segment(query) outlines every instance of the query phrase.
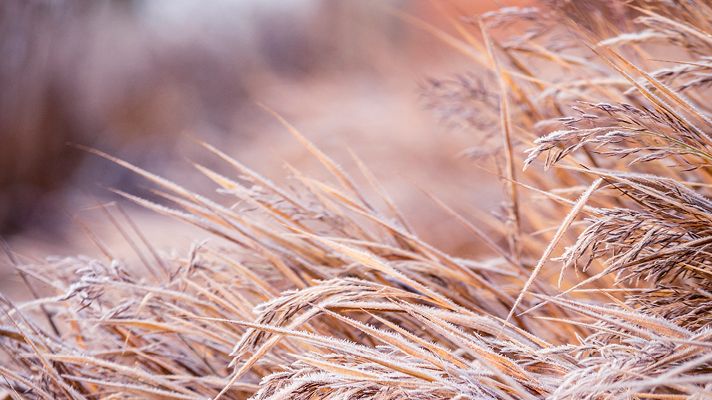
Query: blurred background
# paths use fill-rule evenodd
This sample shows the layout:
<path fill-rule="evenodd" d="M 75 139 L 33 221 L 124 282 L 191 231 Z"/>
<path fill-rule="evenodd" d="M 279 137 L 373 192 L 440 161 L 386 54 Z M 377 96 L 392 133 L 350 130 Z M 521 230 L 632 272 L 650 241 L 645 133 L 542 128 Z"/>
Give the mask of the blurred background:
<path fill-rule="evenodd" d="M 326 176 L 315 162 L 257 102 L 276 110 L 349 171 L 356 170 L 348 149 L 353 150 L 374 172 L 423 238 L 445 249 L 465 256 L 478 247 L 459 225 L 437 209 L 420 188 L 434 193 L 466 215 L 476 208 L 495 209 L 501 197 L 496 178 L 475 168 L 470 160 L 457 154 L 479 142 L 476 131 L 442 126 L 423 103 L 418 87 L 429 78 L 465 73 L 473 68 L 473 64 L 430 34 L 394 15 L 393 10 L 414 15 L 448 32 L 453 29 L 442 11 L 471 16 L 517 2 L 462 1 L 435 2 L 415 0 L 368 1 L 358 0 L 102 0 L 2 0 L 0 8 L 0 235 L 17 254 L 28 259 L 96 252 L 95 238 L 121 255 L 123 244 L 100 204 L 119 200 L 106 188 L 139 191 L 144 182 L 122 168 L 76 148 L 73 144 L 95 147 L 209 195 L 214 186 L 193 172 L 188 160 L 219 166 L 194 140 L 207 141 L 279 183 L 285 181 L 285 162 L 318 176 Z M 206 236 L 184 225 L 121 202 L 121 206 L 155 246 L 187 253 L 187 244 Z M 5 255 L 0 253 L 0 289 L 9 290 L 15 279 Z"/>

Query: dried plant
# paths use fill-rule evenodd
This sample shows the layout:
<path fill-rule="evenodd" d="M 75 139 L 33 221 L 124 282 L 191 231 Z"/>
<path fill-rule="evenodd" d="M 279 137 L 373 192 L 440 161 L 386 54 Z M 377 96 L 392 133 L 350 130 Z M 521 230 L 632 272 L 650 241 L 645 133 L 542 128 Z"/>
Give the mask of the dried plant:
<path fill-rule="evenodd" d="M 356 160 L 380 199 L 369 199 L 350 176 L 276 113 L 286 128 L 331 174 L 333 183 L 308 177 L 292 167 L 290 187 L 281 187 L 210 145 L 204 147 L 235 170 L 232 178 L 197 164 L 196 168 L 219 186 L 220 200 L 211 199 L 109 155 L 93 151 L 151 181 L 162 204 L 117 190 L 123 198 L 205 229 L 216 239 L 194 246 L 182 257 L 161 255 L 135 230 L 134 246 L 143 266 L 125 265 L 104 248 L 103 257 L 53 260 L 48 264 L 17 260 L 18 271 L 32 284 L 43 284 L 51 295 L 18 305 L 3 298 L 0 345 L 7 356 L 0 373 L 11 398 L 149 398 L 362 399 L 703 399 L 712 397 L 712 202 L 708 197 L 712 179 L 708 165 L 712 148 L 708 85 L 712 8 L 701 1 L 639 0 L 618 7 L 616 2 L 555 2 L 544 11 L 511 8 L 473 18 L 451 20 L 459 37 L 405 16 L 477 62 L 477 68 L 498 83 L 493 88 L 469 74 L 455 80 L 432 81 L 427 89 L 429 105 L 462 127 L 492 135 L 480 118 L 496 117 L 500 144 L 493 147 L 507 197 L 505 223 L 468 220 L 436 199 L 443 208 L 490 248 L 477 261 L 452 256 L 420 240 L 365 166 Z M 499 40 L 519 23 L 526 34 L 506 43 Z"/>

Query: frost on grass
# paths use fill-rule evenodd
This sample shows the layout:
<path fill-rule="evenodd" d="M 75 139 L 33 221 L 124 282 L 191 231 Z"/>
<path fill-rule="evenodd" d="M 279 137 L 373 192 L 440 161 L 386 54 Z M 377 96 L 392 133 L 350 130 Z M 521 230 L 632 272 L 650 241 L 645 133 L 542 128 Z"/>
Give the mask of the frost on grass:
<path fill-rule="evenodd" d="M 313 179 L 292 168 L 290 186 L 281 187 L 211 146 L 205 148 L 227 163 L 223 172 L 195 166 L 218 186 L 218 201 L 100 152 L 153 183 L 161 204 L 118 191 L 127 200 L 199 227 L 223 241 L 194 246 L 181 257 L 163 257 L 146 242 L 137 240 L 141 265 L 125 265 L 109 256 L 68 258 L 41 265 L 17 259 L 17 269 L 29 283 L 46 285 L 49 296 L 18 304 L 2 298 L 0 383 L 13 398 L 152 398 L 171 399 L 240 398 L 271 399 L 700 399 L 712 397 L 712 227 L 711 174 L 710 72 L 712 9 L 706 2 L 633 1 L 622 9 L 617 2 L 560 2 L 541 10 L 509 8 L 482 16 L 451 20 L 457 37 L 412 18 L 405 18 L 476 60 L 471 73 L 429 82 L 424 89 L 427 106 L 447 123 L 469 131 L 480 141 L 476 152 L 491 155 L 487 169 L 504 177 L 507 215 L 501 225 L 496 218 L 467 219 L 433 196 L 437 204 L 487 246 L 474 261 L 453 256 L 422 241 L 360 161 L 364 177 L 383 198 L 370 200 L 344 171 L 278 115 L 287 128 L 333 176 L 333 182 Z"/>

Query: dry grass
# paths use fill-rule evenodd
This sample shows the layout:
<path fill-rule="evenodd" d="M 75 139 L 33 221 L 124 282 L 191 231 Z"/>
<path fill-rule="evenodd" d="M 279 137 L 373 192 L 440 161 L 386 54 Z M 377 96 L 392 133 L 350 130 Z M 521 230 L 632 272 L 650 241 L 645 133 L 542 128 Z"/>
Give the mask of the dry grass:
<path fill-rule="evenodd" d="M 476 261 L 452 257 L 420 240 L 387 196 L 369 200 L 348 175 L 293 127 L 276 116 L 333 176 L 333 183 L 313 179 L 292 168 L 290 188 L 279 187 L 212 146 L 204 146 L 233 169 L 232 178 L 196 164 L 219 187 L 220 203 L 113 157 L 98 153 L 150 180 L 163 205 L 127 193 L 116 192 L 133 202 L 201 227 L 218 239 L 192 247 L 184 257 L 163 257 L 130 228 L 144 269 L 124 265 L 106 250 L 103 258 L 58 259 L 50 265 L 18 261 L 18 268 L 31 284 L 43 284 L 54 295 L 19 305 L 4 299 L 0 345 L 8 357 L 0 370 L 10 398 L 123 398 L 390 399 L 700 399 L 712 397 L 712 257 L 712 202 L 707 198 L 712 184 L 708 162 L 712 156 L 708 57 L 712 52 L 712 8 L 705 2 L 646 1 L 617 3 L 564 2 L 545 9 L 508 9 L 453 24 L 460 36 L 436 32 L 447 43 L 473 56 L 481 82 L 498 82 L 492 87 L 464 78 L 430 83 L 425 93 L 441 117 L 477 130 L 478 114 L 499 123 L 499 130 L 488 132 L 488 143 L 498 141 L 478 163 L 501 174 L 507 200 L 501 222 L 488 217 L 472 222 L 441 205 L 492 250 Z M 523 24 L 526 33 L 508 41 L 501 39 L 511 24 Z M 364 178 L 380 193 L 373 174 L 363 167 Z"/>

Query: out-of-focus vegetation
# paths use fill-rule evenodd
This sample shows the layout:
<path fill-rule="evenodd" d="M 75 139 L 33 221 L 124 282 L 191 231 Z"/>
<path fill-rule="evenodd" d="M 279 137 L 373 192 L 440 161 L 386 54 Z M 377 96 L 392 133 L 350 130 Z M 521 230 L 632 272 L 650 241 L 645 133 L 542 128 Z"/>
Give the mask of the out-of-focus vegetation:
<path fill-rule="evenodd" d="M 133 160 L 161 168 L 185 134 L 240 144 L 260 133 L 248 133 L 244 126 L 263 121 L 253 107 L 268 87 L 314 81 L 338 73 L 344 81 L 352 81 L 365 74 L 378 74 L 388 62 L 387 55 L 395 51 L 418 54 L 415 33 L 380 7 L 356 1 L 297 0 L 278 2 L 242 1 L 93 1 L 73 0 L 37 1 L 7 0 L 0 4 L 0 138 L 0 232 L 11 233 L 25 226 L 49 193 L 61 191 L 84 161 L 84 154 L 66 143 L 94 146 L 132 156 Z M 88 164 L 80 180 L 95 180 L 96 164 Z M 125 176 L 118 169 L 116 181 L 103 181 L 108 186 Z M 394 0 L 381 6 L 395 7 L 403 5 Z M 52 206 L 39 207 L 47 212 Z M 43 223 L 35 217 L 33 224 Z"/>

